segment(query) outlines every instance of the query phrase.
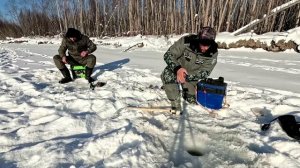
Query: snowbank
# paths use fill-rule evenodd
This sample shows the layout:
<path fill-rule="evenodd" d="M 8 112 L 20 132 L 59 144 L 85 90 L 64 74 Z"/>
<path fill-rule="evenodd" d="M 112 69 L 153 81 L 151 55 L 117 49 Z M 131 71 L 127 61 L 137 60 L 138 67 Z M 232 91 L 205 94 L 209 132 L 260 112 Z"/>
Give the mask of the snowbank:
<path fill-rule="evenodd" d="M 262 48 L 269 51 L 285 51 L 289 49 L 294 49 L 298 52 L 297 47 L 300 43 L 300 27 L 298 27 L 285 32 L 273 32 L 267 33 L 260 35 L 253 33 L 247 33 L 235 36 L 228 32 L 222 32 L 217 35 L 216 40 L 221 48 L 227 49 L 232 48 L 239 48 L 243 47 L 250 48 Z M 147 50 L 155 48 L 164 50 L 173 44 L 178 39 L 186 34 L 182 35 L 170 35 L 166 37 L 164 36 L 145 36 L 139 35 L 132 37 L 106 37 L 102 39 L 96 38 L 90 38 L 98 45 L 104 46 L 112 48 L 116 48 L 120 47 L 124 50 L 139 43 L 143 43 L 143 47 Z M 28 37 L 24 37 L 16 39 L 9 38 L 5 40 L 0 41 L 0 43 L 13 43 L 36 44 L 60 44 L 61 39 L 58 35 L 53 38 L 35 37 L 30 38 Z M 246 41 L 246 44 L 239 45 L 242 40 Z M 249 44 L 248 40 L 253 40 L 249 43 L 255 43 L 253 44 Z M 279 49 L 274 49 L 274 47 L 279 47 Z"/>

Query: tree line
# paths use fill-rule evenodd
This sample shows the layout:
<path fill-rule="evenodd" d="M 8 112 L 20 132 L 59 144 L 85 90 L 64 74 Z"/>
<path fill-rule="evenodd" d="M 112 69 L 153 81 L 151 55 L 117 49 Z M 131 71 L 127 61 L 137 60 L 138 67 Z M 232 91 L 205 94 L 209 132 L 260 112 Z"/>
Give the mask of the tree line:
<path fill-rule="evenodd" d="M 258 18 L 262 18 L 271 13 L 273 9 L 291 0 L 191 0 L 11 0 L 5 5 L 9 12 L 8 17 L 0 17 L 0 38 L 26 36 L 40 36 L 55 35 L 66 31 L 67 27 L 73 27 L 79 29 L 85 34 L 95 37 L 134 35 L 138 34 L 147 35 L 163 35 L 189 33 L 196 33 L 202 26 L 209 26 L 213 27 L 219 32 L 232 32 L 240 28 Z M 296 27 L 300 25 L 300 5 L 297 4 L 267 19 L 252 29 L 258 34 L 272 31 L 284 31 Z M 10 18 L 9 20 L 4 18 Z"/>

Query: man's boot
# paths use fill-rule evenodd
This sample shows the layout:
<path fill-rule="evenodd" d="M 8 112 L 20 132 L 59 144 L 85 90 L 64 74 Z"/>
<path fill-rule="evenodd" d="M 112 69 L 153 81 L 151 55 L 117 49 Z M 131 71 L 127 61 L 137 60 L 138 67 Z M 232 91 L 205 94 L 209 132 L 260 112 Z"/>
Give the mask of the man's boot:
<path fill-rule="evenodd" d="M 63 78 L 58 82 L 61 84 L 67 83 L 72 81 L 72 79 L 70 75 L 70 73 L 68 69 L 69 68 L 64 67 L 66 68 L 60 69 L 60 70 L 64 78 Z"/>
<path fill-rule="evenodd" d="M 86 77 L 85 75 L 85 77 L 88 81 L 90 83 L 94 82 L 96 80 L 91 77 L 91 76 L 93 72 L 93 68 L 86 67 L 85 72 Z"/>

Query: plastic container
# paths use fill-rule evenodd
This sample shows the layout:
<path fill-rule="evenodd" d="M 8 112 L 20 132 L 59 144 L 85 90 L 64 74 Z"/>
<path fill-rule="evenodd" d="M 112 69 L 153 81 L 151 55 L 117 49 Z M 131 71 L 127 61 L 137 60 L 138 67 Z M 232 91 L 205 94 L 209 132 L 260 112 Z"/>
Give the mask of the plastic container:
<path fill-rule="evenodd" d="M 204 80 L 201 80 L 197 85 L 197 94 L 196 98 L 197 102 L 203 106 L 208 108 L 217 110 L 222 108 L 223 106 L 223 100 L 226 95 L 227 83 L 224 83 L 224 79 L 223 77 L 219 77 L 219 79 L 213 79 L 209 78 Z"/>
<path fill-rule="evenodd" d="M 85 78 L 85 66 L 77 65 L 75 66 L 71 66 L 71 70 L 72 72 L 73 78 Z"/>

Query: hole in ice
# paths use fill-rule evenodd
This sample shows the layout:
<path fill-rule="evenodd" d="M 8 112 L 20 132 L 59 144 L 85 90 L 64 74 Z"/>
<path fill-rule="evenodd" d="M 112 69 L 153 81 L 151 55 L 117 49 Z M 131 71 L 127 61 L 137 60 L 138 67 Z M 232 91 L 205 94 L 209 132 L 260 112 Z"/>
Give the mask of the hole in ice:
<path fill-rule="evenodd" d="M 201 151 L 194 149 L 188 149 L 187 151 L 190 155 L 195 156 L 203 156 L 204 155 Z"/>
<path fill-rule="evenodd" d="M 192 156 L 196 156 L 197 157 L 202 156 L 206 153 L 207 149 L 207 145 L 202 141 L 201 140 L 202 138 L 195 136 L 197 137 L 192 136 L 194 137 L 186 137 L 184 147 L 187 153 L 188 153 Z"/>

